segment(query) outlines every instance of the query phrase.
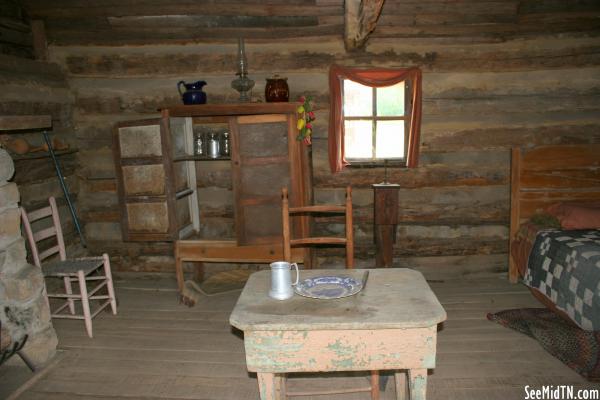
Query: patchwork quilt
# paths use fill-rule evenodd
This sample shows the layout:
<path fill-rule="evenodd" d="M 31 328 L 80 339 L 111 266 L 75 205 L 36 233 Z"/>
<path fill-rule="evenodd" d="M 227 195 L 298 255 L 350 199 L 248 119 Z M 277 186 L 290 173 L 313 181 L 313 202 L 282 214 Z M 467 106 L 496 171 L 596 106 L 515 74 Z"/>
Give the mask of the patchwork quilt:
<path fill-rule="evenodd" d="M 586 330 L 600 331 L 600 230 L 547 230 L 539 232 L 528 260 L 528 268 L 524 278 L 524 283 L 529 286 L 538 290 L 552 301 L 556 306 L 567 314 L 577 325 Z"/>

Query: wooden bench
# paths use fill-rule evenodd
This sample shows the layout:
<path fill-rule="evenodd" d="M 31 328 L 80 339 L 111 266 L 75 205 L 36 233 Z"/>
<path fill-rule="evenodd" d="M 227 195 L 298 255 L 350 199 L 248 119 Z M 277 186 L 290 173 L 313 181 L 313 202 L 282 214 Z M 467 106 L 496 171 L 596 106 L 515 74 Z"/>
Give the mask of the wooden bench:
<path fill-rule="evenodd" d="M 184 283 L 183 268 L 183 262 L 197 262 L 195 276 L 197 280 L 202 280 L 204 273 L 203 262 L 228 263 L 269 263 L 279 260 L 283 260 L 283 244 L 267 244 L 243 246 L 239 246 L 235 240 L 220 241 L 210 240 L 177 240 L 174 251 L 177 282 L 180 293 L 182 292 Z M 305 251 L 299 248 L 292 250 L 292 258 L 293 262 L 303 263 Z"/>

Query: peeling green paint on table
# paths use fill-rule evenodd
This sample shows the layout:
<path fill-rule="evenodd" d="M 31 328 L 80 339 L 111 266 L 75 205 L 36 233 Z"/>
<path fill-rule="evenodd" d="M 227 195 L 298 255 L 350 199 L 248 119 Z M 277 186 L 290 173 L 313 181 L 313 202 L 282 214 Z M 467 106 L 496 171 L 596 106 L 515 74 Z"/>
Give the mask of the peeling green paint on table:
<path fill-rule="evenodd" d="M 296 372 L 396 370 L 397 399 L 403 399 L 406 385 L 405 369 L 408 374 L 408 386 L 412 400 L 425 400 L 427 381 L 427 369 L 435 368 L 437 324 L 446 319 L 446 313 L 420 273 L 409 269 L 388 269 L 384 270 L 371 270 L 368 286 L 356 296 L 332 300 L 318 300 L 297 296 L 285 301 L 274 300 L 268 297 L 270 278 L 269 271 L 263 271 L 253 274 L 246 285 L 230 317 L 230 324 L 244 332 L 247 369 L 252 372 L 257 372 L 261 399 L 270 400 L 285 399 L 285 373 Z M 302 277 L 339 274 L 362 274 L 364 271 L 315 270 L 302 272 Z"/>

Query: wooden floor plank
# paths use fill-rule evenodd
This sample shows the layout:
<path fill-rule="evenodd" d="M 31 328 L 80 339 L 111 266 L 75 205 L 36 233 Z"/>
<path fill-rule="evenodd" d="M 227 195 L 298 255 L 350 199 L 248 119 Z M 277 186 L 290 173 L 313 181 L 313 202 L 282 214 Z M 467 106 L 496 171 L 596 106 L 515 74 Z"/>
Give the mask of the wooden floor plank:
<path fill-rule="evenodd" d="M 505 364 L 526 365 L 530 369 L 537 365 L 556 364 L 555 358 L 545 351 L 539 346 L 533 346 L 525 351 L 520 351 L 506 350 L 500 352 L 496 351 L 465 353 L 452 353 L 448 352 L 436 355 L 436 365 L 446 367 L 452 366 L 461 367 L 465 365 L 480 364 Z"/>
<path fill-rule="evenodd" d="M 200 334 L 192 336 L 177 335 L 175 338 L 138 336 L 123 334 L 114 335 L 112 334 L 97 335 L 93 340 L 84 335 L 74 335 L 67 333 L 61 336 L 65 344 L 72 346 L 99 348 L 113 348 L 118 347 L 136 349 L 154 349 L 177 350 L 187 350 L 191 348 L 201 351 L 218 351 L 224 349 L 231 351 L 243 351 L 243 341 L 232 335 L 225 334 L 205 335 Z"/>
<path fill-rule="evenodd" d="M 244 352 L 235 351 L 201 351 L 194 349 L 177 350 L 169 349 L 141 349 L 121 348 L 117 346 L 113 348 L 93 348 L 86 346 L 76 347 L 78 346 L 64 345 L 63 347 L 70 352 L 81 352 L 83 356 L 91 359 L 110 360 L 116 364 L 124 359 L 138 361 L 141 365 L 151 361 L 159 361 L 203 362 L 209 364 L 227 364 L 246 365 Z"/>
<path fill-rule="evenodd" d="M 231 329 L 229 322 L 225 320 L 215 321 L 202 321 L 202 323 L 191 323 L 188 321 L 183 321 L 172 319 L 167 324 L 165 319 L 127 317 L 119 316 L 119 318 L 103 318 L 99 317 L 93 320 L 93 325 L 94 331 L 116 330 L 145 331 L 156 329 L 157 324 L 162 324 L 161 330 L 165 331 L 196 332 L 200 332 L 204 331 L 221 333 Z M 81 323 L 63 319 L 52 321 L 57 330 L 70 329 L 77 325 L 81 325 Z"/>
<path fill-rule="evenodd" d="M 138 370 L 143 364 L 143 375 L 158 375 L 179 376 L 213 378 L 230 378 L 235 379 L 246 378 L 248 374 L 245 363 L 232 364 L 216 363 L 209 363 L 203 360 L 202 361 L 152 360 L 144 360 L 142 364 L 139 360 L 121 359 L 116 366 L 115 359 L 105 359 L 92 358 L 83 352 L 80 352 L 77 356 L 69 359 L 69 361 L 74 367 L 67 367 L 61 370 L 60 374 L 72 372 L 94 374 L 99 370 L 104 370 L 121 375 L 126 375 L 131 371 Z"/>
<path fill-rule="evenodd" d="M 94 339 L 87 338 L 82 321 L 53 320 L 59 339 L 59 346 L 69 355 L 20 396 L 18 400 L 165 400 L 172 399 L 219 400 L 258 399 L 256 376 L 246 371 L 242 334 L 229 326 L 228 319 L 239 293 L 201 298 L 195 307 L 189 308 L 178 303 L 174 280 L 170 277 L 136 280 L 128 276 L 117 281 L 119 314 L 101 313 L 94 321 Z M 447 312 L 449 319 L 439 326 L 437 366 L 429 375 L 428 399 L 497 400 L 524 398 L 523 386 L 540 387 L 544 384 L 573 384 L 577 388 L 595 387 L 542 349 L 535 340 L 486 319 L 487 313 L 511 308 L 541 307 L 523 286 L 510 284 L 504 279 L 495 278 L 437 281 L 430 283 Z M 364 383 L 366 378 L 357 376 L 349 377 L 325 375 L 311 376 L 300 375 L 290 378 L 289 386 L 299 388 Z M 352 400 L 369 399 L 368 393 L 335 396 L 335 400 Z M 387 400 L 395 399 L 393 381 L 389 381 L 381 398 Z M 301 400 L 322 400 L 323 397 L 310 396 Z"/>

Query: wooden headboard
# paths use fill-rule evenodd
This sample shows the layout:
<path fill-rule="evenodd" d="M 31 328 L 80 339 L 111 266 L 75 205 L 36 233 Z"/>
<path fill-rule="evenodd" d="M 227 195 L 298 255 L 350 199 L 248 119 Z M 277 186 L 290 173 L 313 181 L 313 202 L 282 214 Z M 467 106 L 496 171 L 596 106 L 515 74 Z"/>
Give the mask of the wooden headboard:
<path fill-rule="evenodd" d="M 553 145 L 536 147 L 531 149 L 512 148 L 511 175 L 511 200 L 510 243 L 512 247 L 515 236 L 521 223 L 525 221 L 539 210 L 543 210 L 553 203 L 564 201 L 579 201 L 600 200 L 600 144 L 587 144 L 583 145 Z M 509 256 L 509 278 L 511 282 L 516 282 L 518 278 L 517 267 L 513 259 Z"/>

